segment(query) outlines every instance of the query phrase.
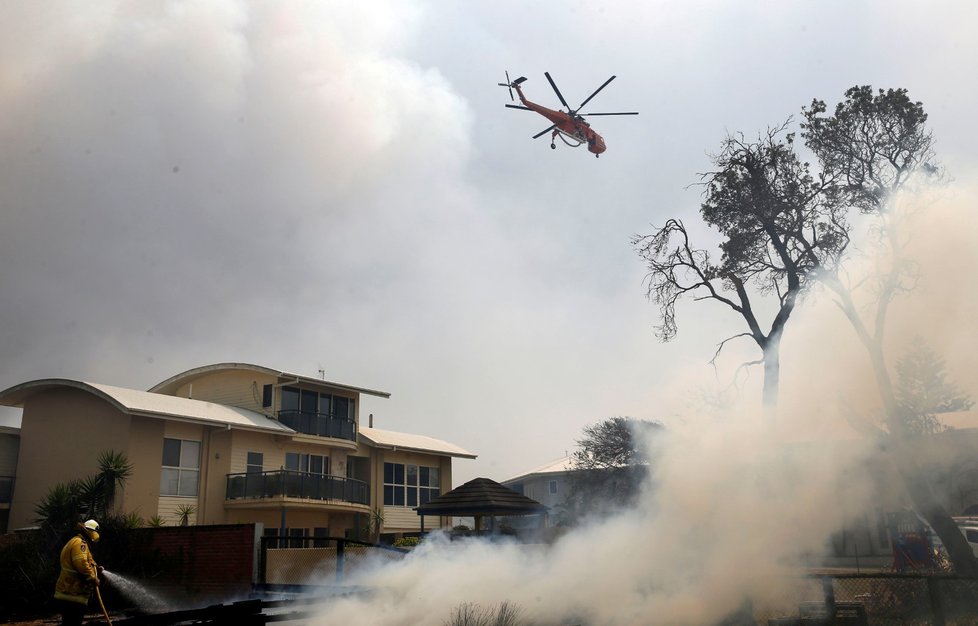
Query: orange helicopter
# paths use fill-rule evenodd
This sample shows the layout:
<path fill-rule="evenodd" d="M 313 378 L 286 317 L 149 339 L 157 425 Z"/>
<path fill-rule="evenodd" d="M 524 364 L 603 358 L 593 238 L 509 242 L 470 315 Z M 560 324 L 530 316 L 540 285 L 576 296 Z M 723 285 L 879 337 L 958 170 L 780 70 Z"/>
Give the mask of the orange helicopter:
<path fill-rule="evenodd" d="M 589 151 L 597 157 L 606 150 L 606 144 L 602 137 L 592 129 L 584 119 L 585 116 L 617 115 L 637 115 L 637 112 L 594 113 L 583 114 L 577 113 L 617 76 L 613 75 L 598 88 L 575 109 L 571 109 L 548 72 L 544 73 L 563 106 L 567 108 L 567 112 L 547 108 L 527 100 L 519 86 L 528 79 L 521 77 L 511 81 L 506 71 L 506 82 L 497 85 L 509 88 L 511 100 L 516 101 L 512 91 L 515 89 L 523 106 L 511 104 L 504 105 L 509 108 L 533 111 L 545 117 L 554 124 L 532 137 L 536 139 L 551 131 L 551 148 L 556 149 L 555 139 L 559 136 L 565 144 L 571 147 L 578 147 L 586 143 Z"/>

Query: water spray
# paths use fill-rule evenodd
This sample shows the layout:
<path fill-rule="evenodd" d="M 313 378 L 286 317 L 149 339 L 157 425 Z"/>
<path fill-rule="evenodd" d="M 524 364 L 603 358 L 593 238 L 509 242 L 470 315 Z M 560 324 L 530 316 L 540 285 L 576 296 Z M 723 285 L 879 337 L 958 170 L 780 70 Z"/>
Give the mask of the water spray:
<path fill-rule="evenodd" d="M 113 572 L 104 569 L 102 573 L 107 582 L 111 583 L 112 587 L 128 600 L 141 609 L 159 610 L 167 608 L 167 602 L 162 598 L 155 594 L 138 582 Z"/>

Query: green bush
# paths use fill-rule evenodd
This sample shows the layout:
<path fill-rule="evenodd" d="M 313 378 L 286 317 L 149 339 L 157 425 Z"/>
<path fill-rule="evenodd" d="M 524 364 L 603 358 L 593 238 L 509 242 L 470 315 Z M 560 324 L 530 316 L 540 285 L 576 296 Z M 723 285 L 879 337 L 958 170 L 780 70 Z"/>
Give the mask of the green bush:
<path fill-rule="evenodd" d="M 393 542 L 393 547 L 414 547 L 420 544 L 423 538 L 416 536 L 408 536 L 397 539 Z"/>

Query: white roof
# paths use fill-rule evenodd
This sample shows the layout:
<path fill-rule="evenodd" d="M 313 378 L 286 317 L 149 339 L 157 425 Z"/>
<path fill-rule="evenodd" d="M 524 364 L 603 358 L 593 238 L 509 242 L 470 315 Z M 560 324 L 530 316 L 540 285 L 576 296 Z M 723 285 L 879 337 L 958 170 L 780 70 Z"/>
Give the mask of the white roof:
<path fill-rule="evenodd" d="M 572 456 L 565 456 L 550 462 L 530 471 L 525 472 L 501 482 L 503 484 L 518 481 L 535 475 L 568 473 L 574 471 Z"/>
<path fill-rule="evenodd" d="M 451 443 L 438 439 L 421 435 L 397 432 L 367 427 L 360 427 L 359 434 L 371 446 L 434 453 L 449 456 L 474 459 L 478 456 Z"/>
<path fill-rule="evenodd" d="M 199 377 L 217 372 L 232 371 L 242 371 L 257 372 L 272 375 L 282 380 L 291 378 L 296 384 L 301 383 L 317 386 L 325 386 L 386 398 L 390 398 L 390 393 L 377 390 L 349 385 L 301 375 L 257 365 L 245 363 L 226 362 L 199 367 L 177 374 L 149 389 L 154 392 L 170 393 L 181 384 L 191 382 Z"/>
<path fill-rule="evenodd" d="M 47 388 L 68 386 L 86 391 L 102 398 L 123 412 L 159 418 L 168 418 L 199 423 L 229 426 L 243 429 L 294 435 L 295 431 L 259 413 L 245 409 L 203 401 L 94 383 L 64 379 L 42 379 L 21 384 L 0 393 L 0 404 L 19 407 L 30 394 Z"/>

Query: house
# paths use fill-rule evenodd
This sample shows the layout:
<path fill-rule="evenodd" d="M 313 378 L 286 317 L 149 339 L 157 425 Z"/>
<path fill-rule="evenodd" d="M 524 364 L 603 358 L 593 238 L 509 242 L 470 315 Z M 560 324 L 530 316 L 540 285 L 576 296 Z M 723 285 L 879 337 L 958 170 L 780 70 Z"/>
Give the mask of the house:
<path fill-rule="evenodd" d="M 505 486 L 518 493 L 534 500 L 553 510 L 562 504 L 570 489 L 574 470 L 571 456 L 565 456 L 529 471 L 500 482 Z"/>
<path fill-rule="evenodd" d="M 367 538 L 366 530 L 383 532 L 385 540 L 420 532 L 420 521 L 412 508 L 452 489 L 452 459 L 477 456 L 449 442 L 429 437 L 373 428 L 371 416 L 363 426 L 360 411 L 362 396 L 389 397 L 389 393 L 242 363 L 221 363 L 188 370 L 143 391 L 66 379 L 42 379 L 23 383 L 0 392 L 0 404 L 22 408 L 15 486 L 9 509 L 9 529 L 34 525 L 34 508 L 52 486 L 95 473 L 100 451 L 122 452 L 135 467 L 117 503 L 123 513 L 134 512 L 146 520 L 157 517 L 176 525 L 184 511 L 192 524 L 263 523 L 267 535 Z M 446 517 L 436 524 L 451 525 Z"/>

